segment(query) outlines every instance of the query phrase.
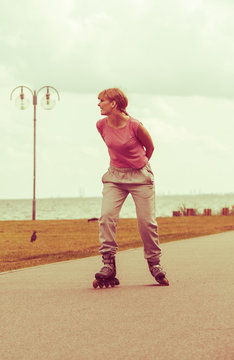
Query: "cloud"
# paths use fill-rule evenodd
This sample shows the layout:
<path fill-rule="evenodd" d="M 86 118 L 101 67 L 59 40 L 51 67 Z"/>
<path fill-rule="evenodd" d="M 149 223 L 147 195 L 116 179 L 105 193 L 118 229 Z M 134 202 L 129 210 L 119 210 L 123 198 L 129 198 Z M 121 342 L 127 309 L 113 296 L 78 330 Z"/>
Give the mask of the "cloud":
<path fill-rule="evenodd" d="M 126 0 L 97 2 L 93 0 L 77 1 L 73 0 L 49 1 L 27 0 L 6 2 L 5 0 L 0 17 L 1 22 L 1 66 L 17 80 L 36 87 L 49 83 L 64 91 L 85 92 L 97 92 L 101 88 L 115 85 L 126 88 L 128 92 L 149 93 L 183 96 L 196 95 L 230 97 L 234 95 L 233 77 L 234 73 L 233 67 L 234 49 L 233 41 L 234 27 L 231 15 L 234 7 L 230 1 L 202 1 L 190 2 L 183 0 L 161 2 L 153 0 Z M 14 11 L 11 10 L 14 3 Z"/>
<path fill-rule="evenodd" d="M 2 182 L 1 197 L 31 196 L 33 133 L 33 108 L 24 112 L 18 112 L 9 100 L 11 90 L 21 84 L 37 90 L 44 85 L 54 86 L 60 93 L 62 99 L 52 112 L 43 111 L 38 105 L 37 138 L 38 196 L 74 196 L 74 189 L 87 188 L 86 194 L 101 194 L 101 176 L 108 166 L 109 160 L 106 147 L 95 128 L 95 121 L 100 117 L 96 95 L 104 87 L 120 86 L 129 97 L 129 113 L 143 122 L 154 138 L 156 150 L 151 163 L 157 171 L 161 191 L 174 187 L 174 191 L 187 192 L 190 185 L 199 183 L 199 174 L 203 174 L 202 185 L 213 186 L 214 191 L 233 188 L 230 155 L 233 151 L 234 73 L 234 26 L 232 16 L 234 9 L 234 3 L 230 1 L 210 0 L 204 1 L 172 0 L 104 0 L 100 2 L 93 0 L 20 0 L 2 0 L 0 18 L 0 42 L 1 48 L 0 71 L 0 100 L 1 118 L 0 127 L 1 139 L 0 143 L 1 177 Z M 180 183 L 183 174 L 190 178 L 188 183 Z M 226 183 L 219 184 L 220 172 Z"/>

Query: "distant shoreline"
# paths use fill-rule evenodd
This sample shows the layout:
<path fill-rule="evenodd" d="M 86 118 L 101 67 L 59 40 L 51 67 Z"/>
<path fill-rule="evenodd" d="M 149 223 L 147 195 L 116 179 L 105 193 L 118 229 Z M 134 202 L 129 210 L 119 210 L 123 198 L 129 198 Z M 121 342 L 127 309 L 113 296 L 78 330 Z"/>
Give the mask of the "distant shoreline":
<path fill-rule="evenodd" d="M 234 196 L 234 192 L 224 192 L 200 193 L 196 192 L 194 193 L 186 193 L 182 194 L 172 193 L 173 194 L 167 193 L 159 193 L 158 192 L 157 197 L 170 196 L 174 197 L 193 196 L 225 196 L 225 195 L 229 196 Z M 100 196 L 57 196 L 43 197 L 39 197 L 35 200 L 44 200 L 63 199 L 92 199 L 92 198 L 96 199 L 100 199 L 102 198 L 101 194 Z M 27 200 L 32 201 L 32 197 L 24 198 L 0 198 L 0 202 L 2 199 L 3 201 L 12 200 Z"/>
<path fill-rule="evenodd" d="M 44 199 L 40 198 L 36 200 L 36 219 L 44 220 L 51 219 L 85 219 L 95 217 L 100 217 L 102 197 L 78 197 L 76 198 L 56 198 Z M 187 208 L 191 208 L 196 209 L 196 214 L 203 214 L 204 209 L 211 209 L 212 216 L 220 214 L 223 207 L 229 207 L 230 211 L 234 211 L 234 194 L 216 195 L 209 194 L 207 195 L 156 195 L 156 217 L 169 217 L 176 211 Z M 11 220 L 32 220 L 32 199 L 21 200 L 20 198 L 15 200 L 9 199 L 7 200 L 0 200 L 0 221 Z M 120 212 L 120 218 L 136 218 L 136 211 L 134 202 L 131 196 L 128 196 Z"/>

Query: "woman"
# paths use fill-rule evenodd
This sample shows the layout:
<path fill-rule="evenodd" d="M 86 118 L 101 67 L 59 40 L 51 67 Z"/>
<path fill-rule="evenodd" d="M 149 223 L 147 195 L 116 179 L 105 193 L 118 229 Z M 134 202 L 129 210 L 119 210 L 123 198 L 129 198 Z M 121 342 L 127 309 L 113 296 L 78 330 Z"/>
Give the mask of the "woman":
<path fill-rule="evenodd" d="M 129 193 L 131 194 L 135 203 L 139 232 L 144 245 L 144 255 L 152 275 L 155 277 L 156 281 L 163 285 L 170 285 L 165 276 L 166 274 L 160 265 L 161 250 L 159 244 L 155 211 L 155 200 L 154 177 L 149 162 L 154 150 L 154 146 L 151 138 L 148 132 L 139 121 L 133 118 L 127 113 L 126 108 L 128 104 L 128 100 L 122 91 L 116 88 L 112 88 L 102 91 L 98 96 L 101 113 L 105 117 L 97 122 L 97 128 L 107 146 L 110 158 L 110 166 L 107 172 L 102 176 L 103 188 L 103 194 L 101 214 L 99 221 L 99 231 L 101 246 L 99 250 L 102 255 L 104 265 L 100 271 L 95 276 L 94 287 L 112 284 L 112 286 L 119 283 L 117 279 L 114 279 L 116 275 L 115 256 L 118 246 L 115 240 L 117 221 L 118 223 L 119 213 L 124 202 Z"/>

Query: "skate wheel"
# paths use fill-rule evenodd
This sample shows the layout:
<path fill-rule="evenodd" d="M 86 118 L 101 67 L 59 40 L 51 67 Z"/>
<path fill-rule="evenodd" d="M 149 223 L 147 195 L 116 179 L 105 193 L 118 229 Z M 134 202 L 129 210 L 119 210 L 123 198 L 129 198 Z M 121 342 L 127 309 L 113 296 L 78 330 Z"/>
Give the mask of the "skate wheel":
<path fill-rule="evenodd" d="M 95 289 L 99 287 L 102 288 L 105 286 L 107 289 L 109 286 L 113 287 L 120 284 L 119 280 L 117 278 L 114 278 L 104 281 L 104 279 L 95 279 L 93 282 L 93 286 Z"/>
<path fill-rule="evenodd" d="M 164 276 L 162 283 L 162 285 L 167 286 L 169 286 L 169 282 L 167 278 L 165 277 Z"/>
<path fill-rule="evenodd" d="M 93 286 L 95 289 L 99 287 L 98 286 L 101 288 L 103 288 L 104 284 L 104 283 L 95 279 L 93 282 Z"/>
<path fill-rule="evenodd" d="M 158 281 L 159 284 L 163 286 L 169 286 L 169 282 L 167 278 L 164 276 L 162 277 L 160 277 L 155 280 Z"/>
<path fill-rule="evenodd" d="M 93 282 L 93 287 L 96 289 L 98 286 L 98 282 L 99 281 L 95 280 Z"/>

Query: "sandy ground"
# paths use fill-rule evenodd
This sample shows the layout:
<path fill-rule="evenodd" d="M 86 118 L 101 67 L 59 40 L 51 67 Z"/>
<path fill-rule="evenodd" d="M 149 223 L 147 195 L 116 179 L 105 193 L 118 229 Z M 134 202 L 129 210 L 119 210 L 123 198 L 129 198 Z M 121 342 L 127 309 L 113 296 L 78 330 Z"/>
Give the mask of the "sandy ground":
<path fill-rule="evenodd" d="M 233 336 L 234 322 L 233 310 L 234 286 L 233 258 L 234 248 L 234 231 L 224 233 L 162 244 L 163 255 L 162 262 L 167 272 L 170 283 L 169 287 L 158 286 L 150 274 L 143 256 L 143 248 L 120 252 L 117 256 L 118 276 L 121 283 L 119 287 L 104 289 L 92 289 L 93 274 L 100 269 L 101 261 L 99 256 L 24 269 L 0 274 L 0 359 L 5 360 L 94 359 L 127 359 L 168 360 L 197 359 L 208 360 L 221 359 L 234 360 Z"/>

